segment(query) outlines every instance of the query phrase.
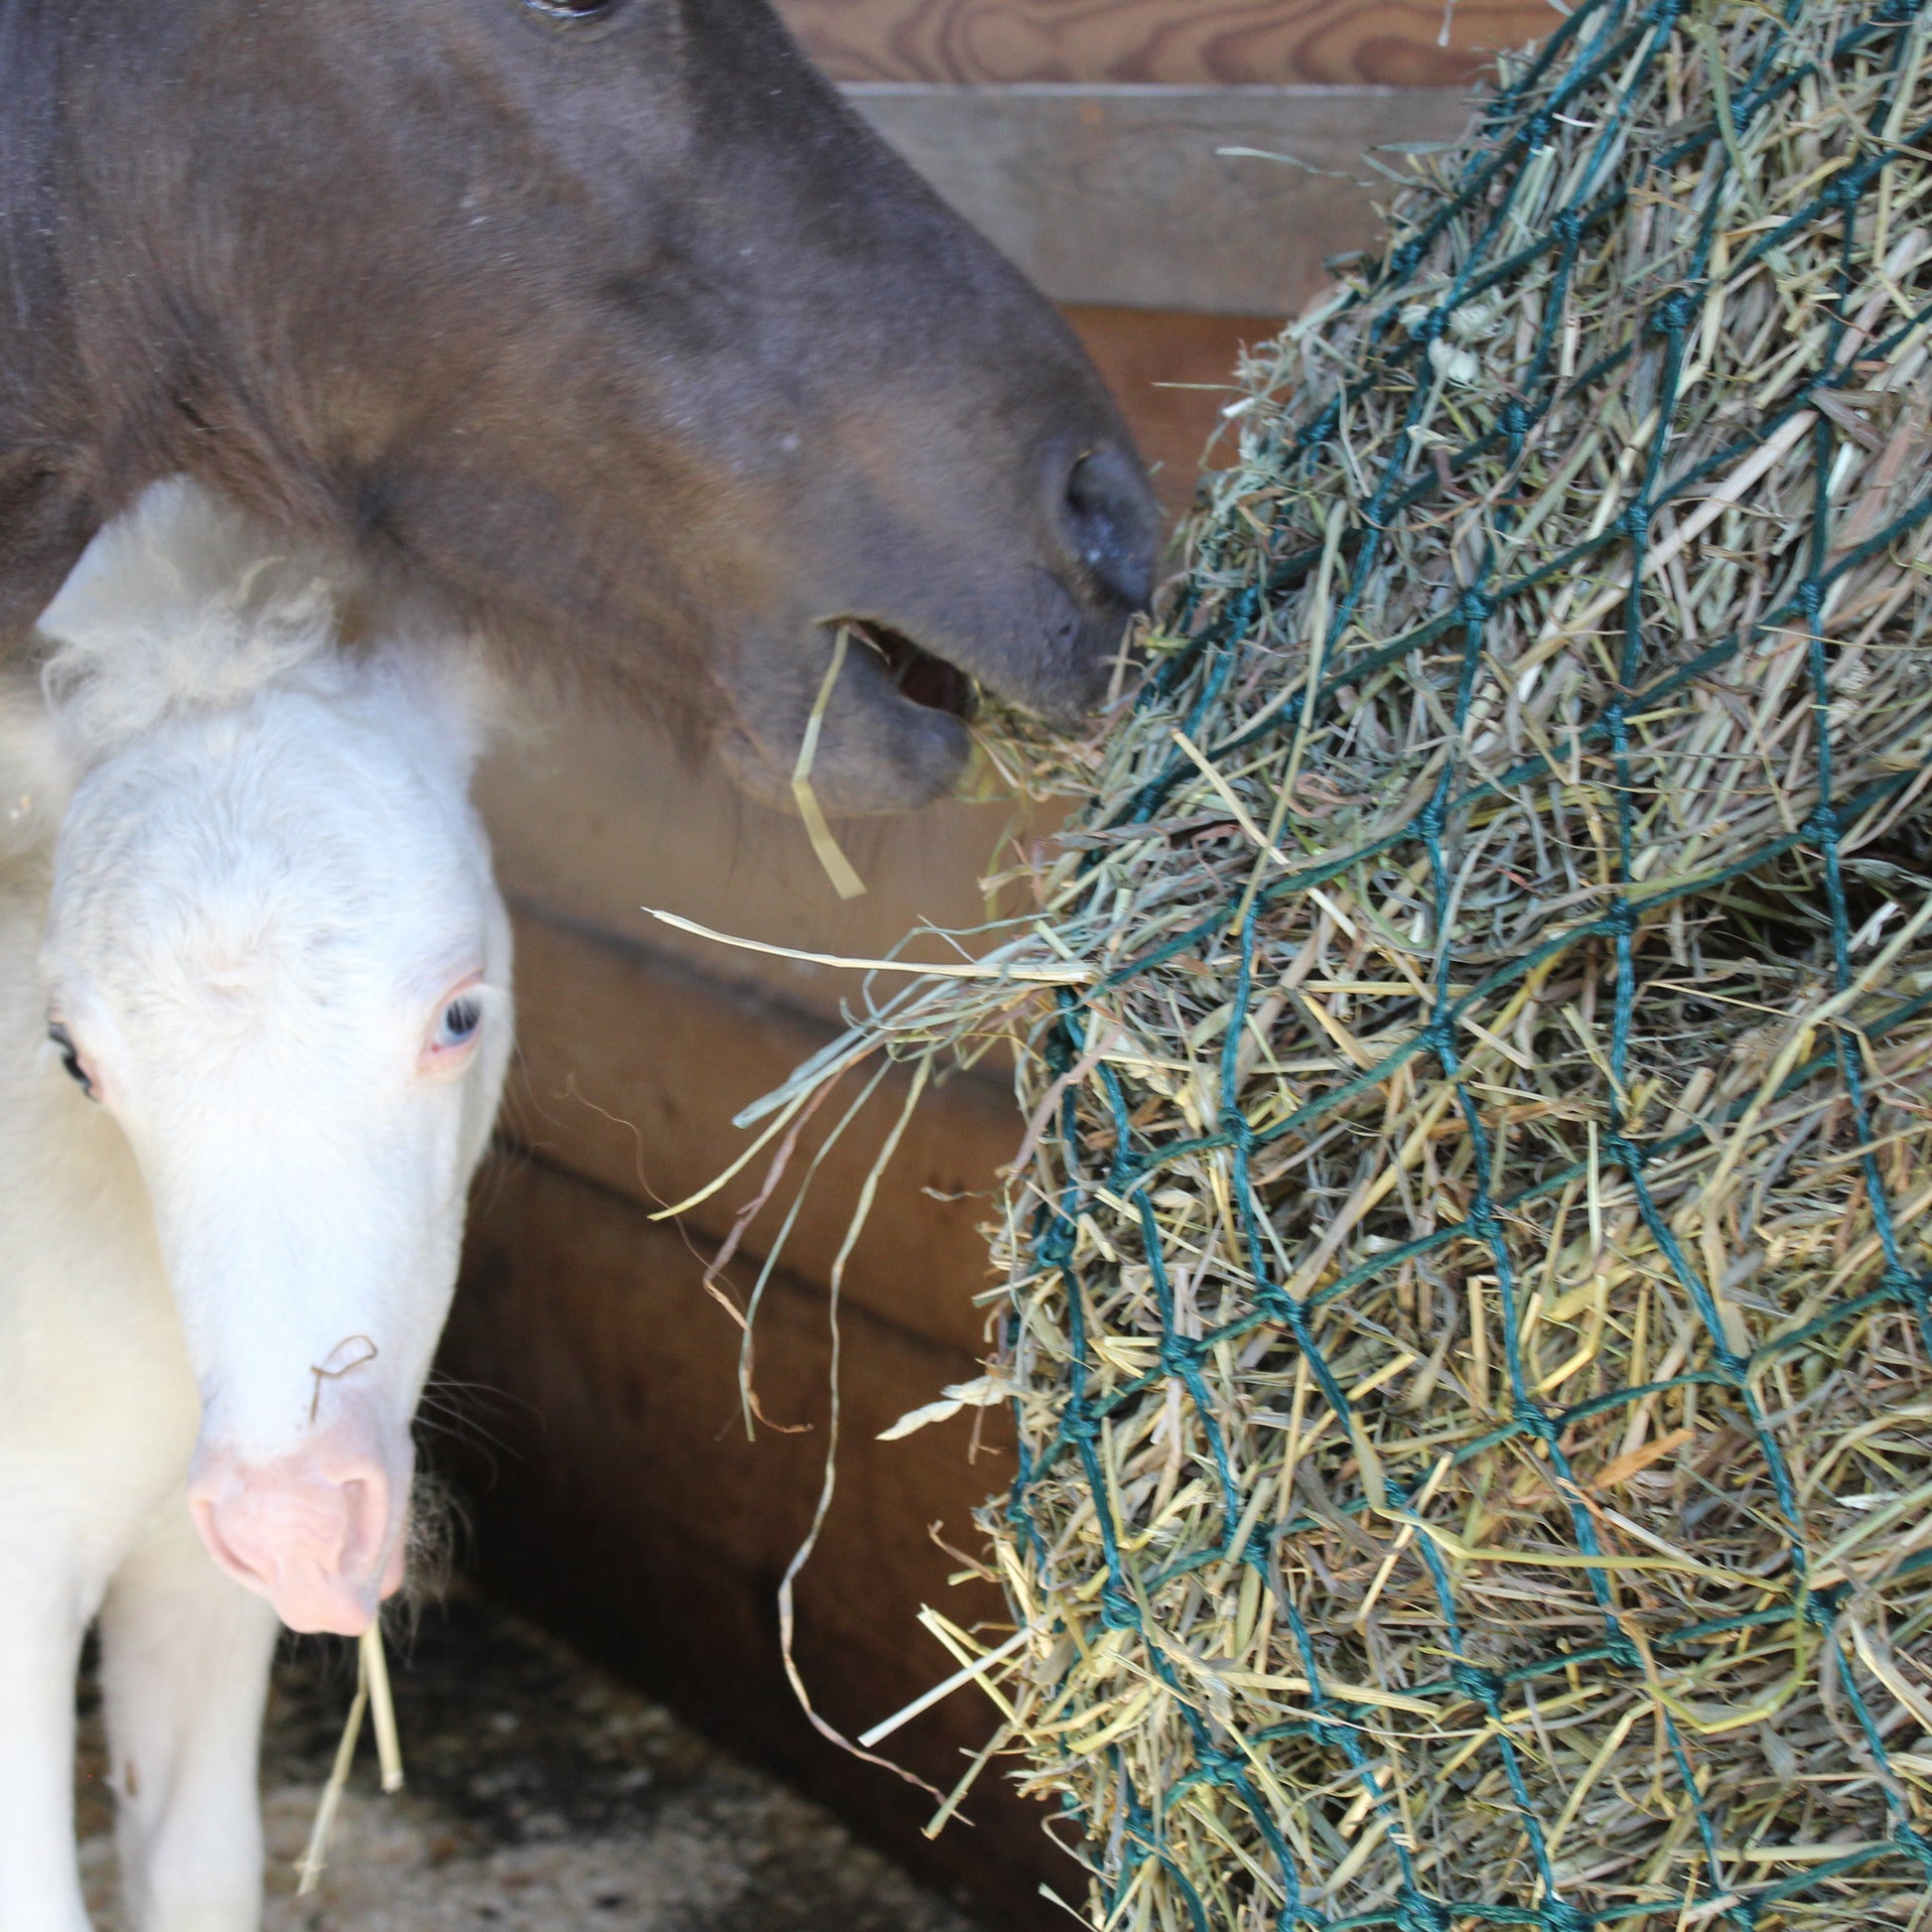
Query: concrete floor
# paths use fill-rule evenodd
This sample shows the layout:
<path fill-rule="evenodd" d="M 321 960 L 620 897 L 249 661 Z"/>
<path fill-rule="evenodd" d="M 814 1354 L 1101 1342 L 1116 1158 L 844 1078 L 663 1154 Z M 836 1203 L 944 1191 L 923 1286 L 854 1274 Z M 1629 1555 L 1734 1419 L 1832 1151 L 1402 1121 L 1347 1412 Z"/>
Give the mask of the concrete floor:
<path fill-rule="evenodd" d="M 289 1645 L 278 1667 L 262 1762 L 271 1876 L 265 1932 L 974 1932 L 966 1919 L 847 1834 L 826 1812 L 704 1742 L 677 1721 L 538 1633 L 463 1592 L 426 1612 L 413 1645 L 391 1664 L 409 1788 L 392 1798 L 380 1795 L 367 1730 L 320 1891 L 298 1900 L 291 1868 L 305 1844 L 354 1682 L 350 1648 L 311 1639 Z M 79 1821 L 90 1907 L 102 1932 L 120 1932 L 98 1722 L 84 1686 Z"/>

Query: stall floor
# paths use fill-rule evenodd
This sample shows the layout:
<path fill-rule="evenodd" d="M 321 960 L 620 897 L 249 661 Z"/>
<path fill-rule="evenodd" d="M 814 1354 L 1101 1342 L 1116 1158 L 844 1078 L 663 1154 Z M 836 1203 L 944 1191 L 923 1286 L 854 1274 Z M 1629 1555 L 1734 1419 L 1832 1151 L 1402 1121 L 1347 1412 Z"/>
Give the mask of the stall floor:
<path fill-rule="evenodd" d="M 271 1878 L 264 1932 L 974 1932 L 969 1920 L 853 1838 L 824 1810 L 704 1741 L 672 1716 L 477 1596 L 461 1590 L 428 1611 L 392 1668 L 408 1788 L 383 1797 L 366 1733 L 320 1890 L 298 1899 L 292 1869 L 305 1845 L 354 1682 L 351 1648 L 326 1640 L 291 1641 L 277 1666 L 262 1762 Z M 121 1932 L 96 1699 L 83 1681 L 79 1796 L 82 1868 L 96 1927 Z"/>

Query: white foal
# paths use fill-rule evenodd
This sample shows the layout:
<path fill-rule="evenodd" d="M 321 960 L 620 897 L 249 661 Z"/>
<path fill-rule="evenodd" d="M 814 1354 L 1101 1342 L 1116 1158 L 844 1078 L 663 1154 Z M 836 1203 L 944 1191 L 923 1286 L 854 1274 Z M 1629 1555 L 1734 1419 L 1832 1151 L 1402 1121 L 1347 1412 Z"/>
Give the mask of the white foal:
<path fill-rule="evenodd" d="M 485 1145 L 510 1047 L 510 937 L 467 785 L 483 726 L 483 686 L 464 653 L 412 637 L 348 656 L 335 644 L 335 592 L 313 564 L 268 555 L 242 524 L 184 483 L 168 483 L 95 542 L 42 621 L 54 651 L 44 684 L 0 707 L 0 1932 L 86 1932 L 71 1840 L 72 1708 L 77 1646 L 98 1613 L 124 1885 L 138 1932 L 250 1932 L 260 1917 L 257 1734 L 277 1616 L 297 1630 L 359 1632 L 402 1579 L 415 1411 L 454 1287 L 468 1182 Z"/>

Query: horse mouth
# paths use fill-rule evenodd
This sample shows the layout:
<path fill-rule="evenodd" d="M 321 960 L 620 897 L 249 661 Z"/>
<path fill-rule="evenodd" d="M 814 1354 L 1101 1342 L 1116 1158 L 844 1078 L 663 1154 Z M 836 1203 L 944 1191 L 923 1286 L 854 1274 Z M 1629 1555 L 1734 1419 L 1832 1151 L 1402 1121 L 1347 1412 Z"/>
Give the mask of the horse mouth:
<path fill-rule="evenodd" d="M 895 690 L 908 702 L 968 722 L 977 710 L 978 686 L 972 677 L 901 633 L 874 621 L 846 620 L 843 627 L 876 654 Z"/>

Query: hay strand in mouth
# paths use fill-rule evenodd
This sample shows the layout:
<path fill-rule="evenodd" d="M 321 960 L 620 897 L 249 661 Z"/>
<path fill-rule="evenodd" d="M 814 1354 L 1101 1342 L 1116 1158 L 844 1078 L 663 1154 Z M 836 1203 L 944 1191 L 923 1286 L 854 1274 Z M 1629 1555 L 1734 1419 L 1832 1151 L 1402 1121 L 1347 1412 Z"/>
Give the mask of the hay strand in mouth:
<path fill-rule="evenodd" d="M 817 858 L 840 898 L 849 900 L 865 895 L 868 890 L 847 858 L 831 830 L 810 779 L 826 713 L 848 650 L 851 633 L 848 625 L 837 625 L 831 658 L 807 722 L 791 780 L 793 798 Z"/>
<path fill-rule="evenodd" d="M 392 1794 L 403 1788 L 405 1780 L 398 1728 L 379 1618 L 364 1631 L 358 1643 L 360 1666 L 367 1679 L 382 1792 Z"/>
<path fill-rule="evenodd" d="M 1111 1932 L 1470 1932 L 1470 1928 L 1923 1926 L 1932 1867 L 1932 76 L 1922 4 L 1582 1 L 1539 53 L 1510 60 L 1464 144 L 1411 157 L 1391 240 L 1242 367 L 1235 462 L 1209 481 L 1183 573 L 1142 636 L 1145 669 L 1104 730 L 1071 745 L 1014 729 L 994 761 L 1075 815 L 1026 882 L 1041 911 L 1002 932 L 998 973 L 931 979 L 863 1017 L 827 1067 L 872 1050 L 922 1063 L 1014 1044 L 1027 1140 L 992 1237 L 1005 1282 L 988 1369 L 1017 1389 L 1018 1477 L 980 1517 L 1026 1646 L 986 1670 L 1013 1774 L 1081 1828 L 1092 1923 Z"/>
<path fill-rule="evenodd" d="M 297 1896 L 309 1896 L 320 1886 L 343 1798 L 346 1788 L 369 1700 L 369 1680 L 364 1656 L 359 1651 L 356 1688 L 304 1854 L 297 1863 Z"/>
<path fill-rule="evenodd" d="M 358 1639 L 356 1687 L 303 1856 L 297 1863 L 297 1896 L 311 1896 L 320 1885 L 364 1721 L 372 1708 L 382 1790 L 391 1794 L 403 1788 L 404 1778 L 398 1731 L 379 1618 Z"/>

